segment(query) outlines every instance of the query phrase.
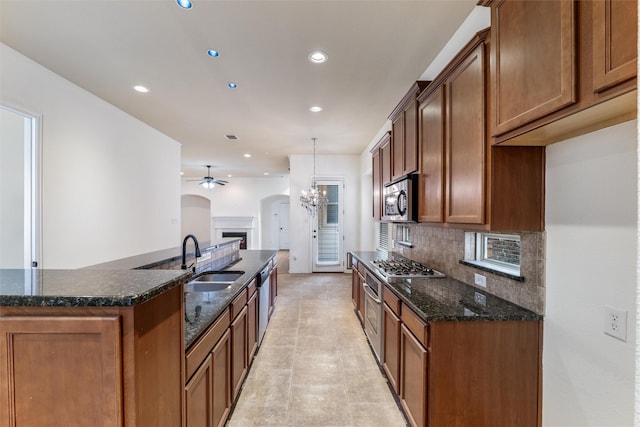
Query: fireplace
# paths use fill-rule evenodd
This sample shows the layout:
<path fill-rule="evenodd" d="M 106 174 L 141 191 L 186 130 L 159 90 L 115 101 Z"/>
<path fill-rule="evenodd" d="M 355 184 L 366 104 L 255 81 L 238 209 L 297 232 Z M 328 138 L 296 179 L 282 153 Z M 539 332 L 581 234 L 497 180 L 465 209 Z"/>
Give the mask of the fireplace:
<path fill-rule="evenodd" d="M 222 238 L 240 237 L 241 238 L 240 245 L 240 249 L 247 249 L 247 233 L 245 232 L 227 232 L 223 231 L 222 234 Z"/>
<path fill-rule="evenodd" d="M 212 217 L 213 238 L 238 237 L 242 238 L 241 245 L 241 249 L 256 249 L 259 245 L 259 238 L 257 234 L 258 231 L 256 227 L 256 217 L 224 216 L 219 216 L 215 217 Z"/>

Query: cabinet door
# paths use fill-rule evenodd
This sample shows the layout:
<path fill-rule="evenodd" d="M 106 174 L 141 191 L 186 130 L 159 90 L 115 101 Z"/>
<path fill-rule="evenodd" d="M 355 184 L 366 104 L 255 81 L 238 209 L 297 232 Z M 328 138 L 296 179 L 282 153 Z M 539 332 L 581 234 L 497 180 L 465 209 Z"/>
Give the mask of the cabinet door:
<path fill-rule="evenodd" d="M 365 297 L 365 292 L 363 288 L 364 281 L 364 277 L 360 274 L 358 274 L 358 292 L 359 298 L 358 315 L 362 324 L 364 324 L 364 317 Z"/>
<path fill-rule="evenodd" d="M 401 325 L 401 358 L 400 395 L 401 403 L 405 411 L 412 426 L 417 427 L 427 426 L 427 351 L 405 326 Z"/>
<path fill-rule="evenodd" d="M 258 293 L 256 292 L 249 299 L 247 306 L 247 363 L 250 365 L 257 349 L 258 343 L 258 312 L 257 297 Z"/>
<path fill-rule="evenodd" d="M 231 397 L 233 402 L 236 398 L 247 371 L 247 342 L 246 338 L 247 328 L 247 308 L 245 306 L 230 325 L 232 359 L 231 360 Z"/>
<path fill-rule="evenodd" d="M 421 161 L 419 187 L 419 222 L 443 222 L 444 198 L 444 112 L 445 107 L 443 89 L 440 87 L 421 103 L 420 110 L 420 119 Z"/>
<path fill-rule="evenodd" d="M 492 84 L 494 92 L 494 110 L 495 124 L 494 135 L 499 135 L 535 120 L 576 102 L 576 41 L 575 2 L 571 0 L 545 1 L 517 0 L 505 0 L 492 7 L 492 41 L 494 56 L 492 66 Z"/>
<path fill-rule="evenodd" d="M 212 426 L 216 427 L 220 427 L 225 424 L 231 405 L 231 384 L 230 377 L 231 355 L 231 343 L 229 330 L 228 329 L 212 350 L 211 355 L 212 377 Z"/>
<path fill-rule="evenodd" d="M 400 320 L 388 305 L 384 302 L 383 307 L 383 366 L 386 373 L 396 394 L 399 394 L 400 376 L 400 334 L 401 324 Z"/>
<path fill-rule="evenodd" d="M 592 0 L 593 11 L 593 83 L 595 92 L 600 92 L 625 81 L 636 77 L 637 61 L 637 1 L 615 0 Z"/>
<path fill-rule="evenodd" d="M 185 391 L 186 421 L 186 427 L 213 427 L 212 421 L 213 399 L 212 393 L 213 389 L 212 382 L 213 379 L 212 358 L 210 354 L 198 369 L 186 386 Z"/>
<path fill-rule="evenodd" d="M 392 154 L 391 158 L 392 160 L 391 179 L 396 179 L 402 176 L 404 171 L 404 150 L 405 132 L 404 113 L 400 113 L 392 122 L 392 129 L 391 146 Z"/>
<path fill-rule="evenodd" d="M 407 107 L 404 112 L 404 154 L 403 175 L 415 172 L 418 168 L 418 105 L 417 100 L 413 100 Z"/>
<path fill-rule="evenodd" d="M 391 173 L 392 165 L 392 161 L 391 144 L 390 140 L 382 144 L 380 149 L 381 161 L 382 181 L 382 185 L 384 188 L 384 185 L 391 181 L 392 177 L 392 171 Z"/>
<path fill-rule="evenodd" d="M 354 262 L 352 269 L 352 302 L 356 311 L 360 310 L 359 309 L 359 280 L 356 265 Z"/>
<path fill-rule="evenodd" d="M 274 265 L 270 273 L 270 314 L 273 312 L 277 298 L 277 265 Z"/>
<path fill-rule="evenodd" d="M 1 318 L 0 323 L 0 397 L 0 426 L 123 426 L 121 334 L 120 316 L 90 317 L 51 317 L 45 316 L 29 317 L 18 316 Z"/>
<path fill-rule="evenodd" d="M 463 59 L 446 83 L 447 124 L 446 171 L 446 204 L 445 221 L 452 223 L 483 224 L 485 216 L 485 143 L 486 139 L 485 128 L 485 108 L 486 104 L 485 87 L 485 73 L 484 44 L 480 44 Z"/>
<path fill-rule="evenodd" d="M 380 150 L 376 150 L 372 155 L 372 193 L 373 197 L 372 206 L 372 213 L 374 220 L 381 220 L 382 205 L 381 201 L 382 193 L 382 188 L 383 186 L 381 172 L 381 159 Z"/>

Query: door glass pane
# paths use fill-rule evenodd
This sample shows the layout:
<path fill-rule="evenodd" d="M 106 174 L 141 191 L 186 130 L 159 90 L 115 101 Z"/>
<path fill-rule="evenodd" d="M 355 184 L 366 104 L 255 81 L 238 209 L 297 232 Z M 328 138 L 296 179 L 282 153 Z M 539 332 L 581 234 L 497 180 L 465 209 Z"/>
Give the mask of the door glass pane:
<path fill-rule="evenodd" d="M 331 185 L 317 185 L 321 193 L 325 191 L 328 199 L 328 203 L 325 209 L 321 209 L 317 214 L 318 228 L 317 236 L 318 242 L 316 265 L 330 265 L 340 263 L 340 233 L 339 214 L 340 210 L 339 201 L 339 185 L 329 184 Z"/>

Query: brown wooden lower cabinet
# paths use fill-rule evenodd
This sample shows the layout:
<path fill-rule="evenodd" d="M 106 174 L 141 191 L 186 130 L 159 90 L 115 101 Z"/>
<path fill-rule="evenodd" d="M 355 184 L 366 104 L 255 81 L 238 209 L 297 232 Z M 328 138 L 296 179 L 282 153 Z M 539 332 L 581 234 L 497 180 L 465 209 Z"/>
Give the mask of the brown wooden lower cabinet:
<path fill-rule="evenodd" d="M 186 427 L 211 427 L 213 415 L 213 400 L 212 396 L 213 388 L 212 383 L 213 377 L 213 373 L 211 361 L 212 357 L 209 355 L 186 385 L 185 389 Z"/>
<path fill-rule="evenodd" d="M 428 352 L 414 336 L 405 325 L 401 325 L 400 375 L 400 400 L 410 422 L 414 426 L 427 426 L 427 370 Z"/>
<path fill-rule="evenodd" d="M 95 426 L 181 426 L 183 413 L 184 367 L 184 344 L 182 330 L 183 314 L 182 310 L 183 286 L 176 287 L 139 305 L 123 307 L 2 307 L 0 318 L 0 426 L 50 426 L 54 427 Z"/>
<path fill-rule="evenodd" d="M 258 344 L 258 315 L 257 292 L 254 292 L 247 304 L 247 363 L 250 365 L 257 350 Z"/>
<path fill-rule="evenodd" d="M 247 309 L 245 306 L 231 324 L 230 328 L 231 342 L 231 351 L 232 355 L 231 364 L 231 395 L 232 401 L 235 400 L 239 392 L 244 378 L 247 372 Z"/>
<path fill-rule="evenodd" d="M 385 289 L 384 320 L 384 346 L 383 367 L 389 380 L 396 390 L 403 408 L 411 425 L 420 427 L 461 426 L 488 427 L 536 427 L 540 425 L 541 354 L 542 321 L 437 321 L 426 323 L 403 303 L 399 319 L 386 298 L 389 291 Z M 396 368 L 396 356 L 399 362 L 399 376 L 395 376 Z"/>
<path fill-rule="evenodd" d="M 230 389 L 230 373 L 229 369 L 231 356 L 230 333 L 228 328 L 185 386 L 185 427 L 217 427 L 225 424 L 231 406 Z"/>
<path fill-rule="evenodd" d="M 226 332 L 212 351 L 211 355 L 212 377 L 212 427 L 220 427 L 225 424 L 231 405 L 230 374 L 231 352 L 230 331 Z"/>
<path fill-rule="evenodd" d="M 399 394 L 400 376 L 400 333 L 401 323 L 400 319 L 389 306 L 386 302 L 383 305 L 383 367 L 392 386 L 396 393 Z"/>
<path fill-rule="evenodd" d="M 2 401 L 0 425 L 7 426 L 121 426 L 123 422 L 122 411 L 122 387 L 119 380 L 122 370 L 122 360 L 120 352 L 120 320 L 119 316 L 83 317 L 66 317 L 44 316 L 40 317 L 16 316 L 0 320 L 0 337 L 1 359 L 0 377 Z M 14 392 L 9 394 L 9 384 L 13 384 Z"/>

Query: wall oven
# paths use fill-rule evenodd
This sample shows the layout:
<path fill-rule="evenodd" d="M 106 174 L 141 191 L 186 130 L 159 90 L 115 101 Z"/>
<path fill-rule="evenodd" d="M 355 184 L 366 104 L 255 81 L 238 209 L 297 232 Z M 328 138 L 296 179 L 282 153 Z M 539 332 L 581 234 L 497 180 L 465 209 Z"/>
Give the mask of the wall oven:
<path fill-rule="evenodd" d="M 418 213 L 417 210 L 418 205 L 417 200 L 417 175 L 407 175 L 399 179 L 386 184 L 383 190 L 383 211 L 382 220 L 386 221 L 401 222 L 416 222 Z"/>
<path fill-rule="evenodd" d="M 363 284 L 364 296 L 364 329 L 367 336 L 377 358 L 381 361 L 382 353 L 382 299 L 383 285 L 381 281 L 377 278 L 370 271 L 366 270 L 365 275 L 365 280 Z"/>

